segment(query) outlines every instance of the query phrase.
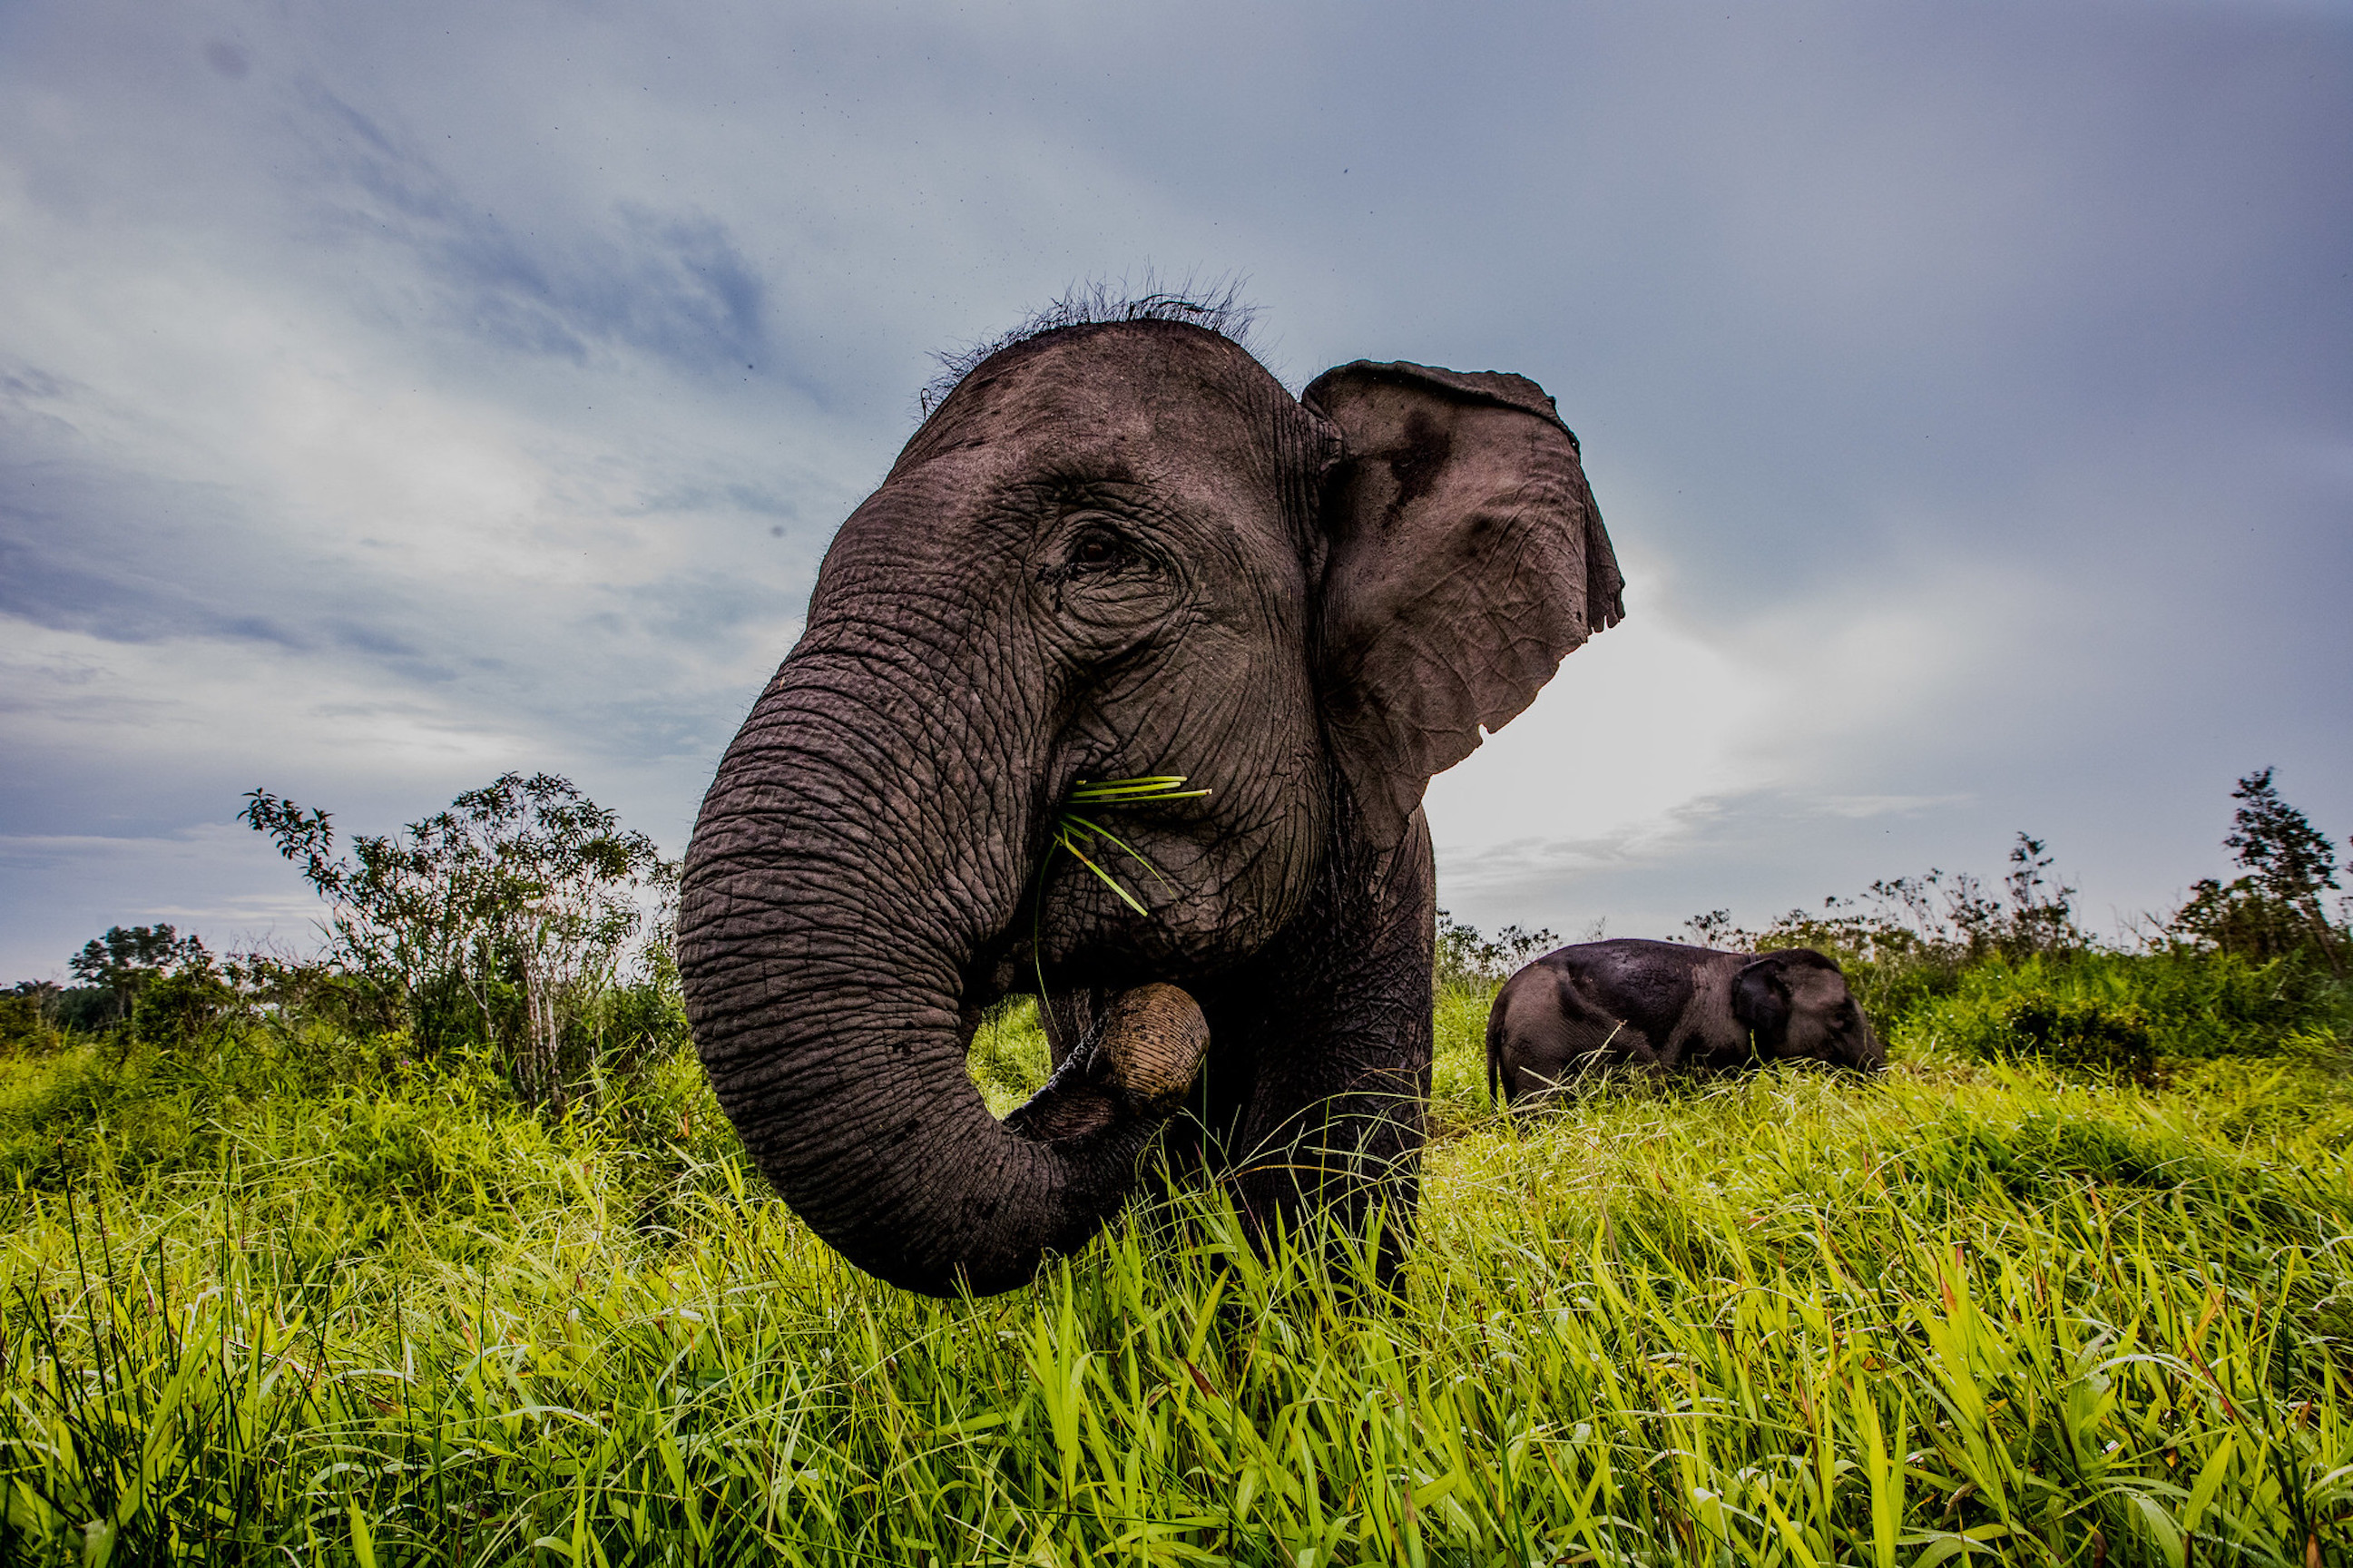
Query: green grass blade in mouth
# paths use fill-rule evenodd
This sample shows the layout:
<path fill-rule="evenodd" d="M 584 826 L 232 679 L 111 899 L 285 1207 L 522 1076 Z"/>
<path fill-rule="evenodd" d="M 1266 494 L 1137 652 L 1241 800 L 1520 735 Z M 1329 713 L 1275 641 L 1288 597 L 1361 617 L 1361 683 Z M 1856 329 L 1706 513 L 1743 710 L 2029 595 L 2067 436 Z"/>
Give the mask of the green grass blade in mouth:
<path fill-rule="evenodd" d="M 1070 799 L 1077 804 L 1121 803 L 1202 797 L 1213 793 L 1207 789 L 1185 790 L 1178 788 L 1187 782 L 1186 775 L 1157 775 L 1101 782 L 1078 781 L 1074 784 Z"/>
<path fill-rule="evenodd" d="M 1111 872 L 1086 853 L 1097 838 L 1104 839 L 1173 891 L 1174 886 L 1145 855 L 1097 822 L 1075 814 L 1067 807 L 1060 815 L 1048 850 L 1057 846 L 1068 851 L 1136 913 L 1149 916 L 1149 911 Z M 1213 792 L 1207 789 L 1184 790 L 1187 775 L 1150 775 L 1106 781 L 1075 781 L 1069 798 L 1071 805 L 1118 805 L 1205 797 Z"/>
<path fill-rule="evenodd" d="M 1100 837 L 1142 866 L 1173 893 L 1174 887 L 1147 857 L 1101 825 L 1069 809 L 1071 805 L 1109 806 L 1203 797 L 1212 793 L 1207 789 L 1185 790 L 1186 775 L 1149 775 L 1105 781 L 1075 780 L 1067 803 L 1050 836 L 1046 856 L 1039 867 L 1037 900 L 1033 907 L 1033 960 L 1038 967 L 1039 996 L 1047 994 L 1042 961 L 1042 911 L 1047 871 L 1054 848 L 1063 848 L 1137 914 L 1149 918 L 1150 912 L 1117 878 L 1087 852 Z"/>
<path fill-rule="evenodd" d="M 1139 851 L 1100 825 L 1066 812 L 1062 820 L 1066 833 L 1071 827 L 1082 829 L 1086 835 L 1100 837 L 1141 865 L 1166 888 L 1174 892 L 1174 887 L 1152 862 Z"/>
<path fill-rule="evenodd" d="M 1069 825 L 1076 819 L 1065 817 L 1063 826 L 1059 828 L 1054 842 L 1058 844 L 1107 886 L 1124 902 L 1137 913 L 1148 916 L 1149 911 L 1108 871 L 1087 855 L 1081 846 L 1081 835 Z"/>

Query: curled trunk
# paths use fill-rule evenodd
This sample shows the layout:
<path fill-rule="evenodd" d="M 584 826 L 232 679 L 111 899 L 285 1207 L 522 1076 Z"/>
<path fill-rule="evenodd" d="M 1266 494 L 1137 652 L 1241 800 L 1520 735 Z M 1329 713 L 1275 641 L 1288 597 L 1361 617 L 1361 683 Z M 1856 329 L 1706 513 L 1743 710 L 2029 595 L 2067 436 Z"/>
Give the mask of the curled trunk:
<path fill-rule="evenodd" d="M 862 1268 L 896 1285 L 934 1294 L 999 1291 L 1026 1282 L 1046 1255 L 1078 1250 L 1125 1198 L 1145 1142 L 1181 1100 L 1207 1044 L 1207 1028 L 1190 998 L 1171 985 L 1147 985 L 1116 995 L 1041 1092 L 1003 1123 L 990 1114 L 965 1072 L 965 1001 L 976 951 L 1010 924 L 1022 895 L 1029 827 L 1043 806 L 1008 788 L 971 790 L 961 781 L 912 775 L 891 757 L 957 755 L 930 735 L 920 747 L 878 742 L 873 711 L 846 712 L 839 672 L 818 660 L 772 687 L 723 763 L 689 850 L 678 945 L 694 1035 L 722 1103 L 776 1190 L 821 1237 Z"/>

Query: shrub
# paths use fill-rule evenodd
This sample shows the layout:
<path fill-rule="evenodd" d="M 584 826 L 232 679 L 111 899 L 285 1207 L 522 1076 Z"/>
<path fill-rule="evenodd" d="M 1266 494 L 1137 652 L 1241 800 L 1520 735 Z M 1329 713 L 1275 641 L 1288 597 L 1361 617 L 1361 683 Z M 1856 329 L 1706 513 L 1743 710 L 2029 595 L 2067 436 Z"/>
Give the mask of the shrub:
<path fill-rule="evenodd" d="M 1491 988 L 1538 956 L 1560 944 L 1560 938 L 1550 930 L 1527 931 L 1515 924 L 1506 926 L 1491 941 L 1471 924 L 1455 921 L 1446 910 L 1436 910 L 1437 931 L 1434 952 L 1434 981 L 1437 991 Z"/>
<path fill-rule="evenodd" d="M 2037 1059 L 2070 1076 L 2102 1077 L 2211 1058 L 2304 1051 L 2341 1026 L 2340 994 L 2315 966 L 2294 959 L 2256 964 L 2231 953 L 2175 949 L 2142 953 L 2086 952 L 2012 964 L 1993 960 L 1965 972 L 1950 994 L 1927 1000 L 1897 1023 L 1894 1035 L 1908 1047 L 1946 1048 L 1979 1060 Z"/>
<path fill-rule="evenodd" d="M 62 1037 L 47 1014 L 43 991 L 29 983 L 0 995 L 0 1057 L 40 1057 L 51 1054 L 62 1045 Z M 46 988 L 54 994 L 55 986 Z"/>
<path fill-rule="evenodd" d="M 642 923 L 641 899 L 674 896 L 677 870 L 644 834 L 621 829 L 617 817 L 558 775 L 508 773 L 394 836 L 357 836 L 349 857 L 335 857 L 331 816 L 256 788 L 240 817 L 269 837 L 330 904 L 331 960 L 399 1003 L 415 1047 L 428 1058 L 479 1043 L 497 1051 L 519 1095 L 557 1112 L 607 1069 L 601 1015 Z"/>
<path fill-rule="evenodd" d="M 99 1034 L 120 1020 L 114 994 L 105 987 L 79 985 L 55 989 L 44 996 L 41 1006 L 48 1021 L 65 1036 Z"/>
<path fill-rule="evenodd" d="M 1818 913 L 1793 909 L 1757 931 L 1743 929 L 1722 909 L 1684 922 L 1696 942 L 1710 947 L 1743 952 L 1806 946 L 1838 960 L 1858 1001 L 1885 1027 L 1932 998 L 1950 994 L 1971 966 L 1993 959 L 2017 962 L 2083 952 L 2089 942 L 2073 920 L 2074 888 L 2050 872 L 2053 861 L 2044 842 L 2021 831 L 2009 855 L 2010 868 L 1997 899 L 1975 875 L 1940 870 L 1874 880 L 1860 898 L 1827 897 Z"/>
<path fill-rule="evenodd" d="M 237 1003 L 237 992 L 207 963 L 200 966 L 192 964 L 146 984 L 133 1005 L 130 1033 L 132 1041 L 144 1049 L 161 1052 L 195 1043 Z"/>
<path fill-rule="evenodd" d="M 2004 1054 L 2043 1061 L 2063 1072 L 2105 1078 L 2145 1075 L 2156 1063 L 2148 1013 L 2138 1005 L 2063 998 L 2037 990 L 2016 998 L 2002 1015 L 2010 1037 Z"/>
<path fill-rule="evenodd" d="M 0 1081 L 0 1191 L 17 1184 L 52 1191 L 93 1174 L 129 1179 L 148 1172 L 205 1167 L 216 1151 L 217 1131 L 213 1113 L 219 1096 L 195 1075 L 157 1073 L 152 1058 L 140 1054 L 123 1057 L 113 1047 L 93 1042 L 76 1046 L 37 1062 L 18 1062 Z"/>

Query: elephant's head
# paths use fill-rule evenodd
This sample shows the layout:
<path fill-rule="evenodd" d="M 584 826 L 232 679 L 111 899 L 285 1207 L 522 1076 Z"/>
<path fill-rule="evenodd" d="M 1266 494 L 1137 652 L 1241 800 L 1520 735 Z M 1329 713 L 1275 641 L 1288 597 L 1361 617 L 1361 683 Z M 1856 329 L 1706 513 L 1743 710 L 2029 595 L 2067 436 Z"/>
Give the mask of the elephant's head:
<path fill-rule="evenodd" d="M 1768 1058 L 1810 1059 L 1859 1070 L 1875 1070 L 1884 1066 L 1884 1048 L 1870 1020 L 1852 996 L 1841 970 L 1834 961 L 1813 950 L 1798 948 L 1763 953 L 1741 968 L 1734 979 L 1732 1005 L 1736 1018 L 1749 1031 L 1758 1054 Z"/>
<path fill-rule="evenodd" d="M 821 567 L 803 635 L 753 708 L 708 793 L 686 862 L 678 944 L 694 1034 L 722 1101 L 776 1187 L 822 1237 L 866 1270 L 917 1290 L 1000 1289 L 1026 1280 L 1046 1251 L 1074 1251 L 1124 1197 L 1143 1144 L 1199 1059 L 1202 1027 L 1178 988 L 1211 983 L 1274 942 L 1304 907 L 1338 833 L 1383 854 L 1405 839 L 1427 781 L 1529 702 L 1567 651 L 1620 615 L 1618 574 L 1569 435 L 1537 386 L 1521 378 L 1359 363 L 1327 373 L 1296 400 L 1232 341 L 1198 326 L 1148 319 L 1059 328 L 1019 341 L 979 363 L 930 415 L 874 493 L 844 522 Z M 999 1123 L 965 1075 L 965 1045 L 982 1008 L 1043 985 L 1131 993 L 1054 1104 Z M 1206 796 L 1130 808 L 1104 823 L 1152 868 L 1111 853 L 1144 918 L 1050 839 L 1078 783 L 1180 773 Z"/>

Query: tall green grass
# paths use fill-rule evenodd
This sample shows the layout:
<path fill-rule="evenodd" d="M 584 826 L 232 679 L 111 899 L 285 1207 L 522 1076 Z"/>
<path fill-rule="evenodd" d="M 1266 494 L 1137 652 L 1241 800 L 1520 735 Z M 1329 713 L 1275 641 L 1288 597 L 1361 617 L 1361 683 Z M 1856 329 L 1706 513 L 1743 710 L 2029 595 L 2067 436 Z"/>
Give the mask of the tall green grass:
<path fill-rule="evenodd" d="M 1095 1244 L 1008 1297 L 944 1304 L 889 1290 L 840 1264 L 751 1177 L 689 1058 L 607 1111 L 550 1122 L 505 1098 L 494 1075 L 417 1077 L 207 1102 L 213 1132 L 166 1158 L 19 1170 L 0 1251 L 0 1560 L 13 1562 L 684 1563 L 1808 1563 L 2343 1562 L 2353 1549 L 2353 1091 L 2328 1054 L 2211 1060 L 2158 1085 L 2079 1085 L 1894 1029 L 1896 1068 L 1876 1083 L 1791 1069 L 1702 1086 L 1603 1085 L 1551 1114 L 1506 1121 L 1484 1105 L 1482 994 L 1440 999 L 1437 1110 L 1417 1248 L 1393 1299 L 1374 1285 L 1371 1238 L 1307 1237 L 1260 1255 L 1214 1194 L 1140 1205 Z M 1013 1011 L 974 1055 L 994 1098 L 1018 1093 L 1043 1060 L 1032 1016 Z"/>

